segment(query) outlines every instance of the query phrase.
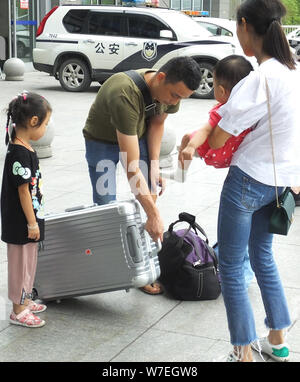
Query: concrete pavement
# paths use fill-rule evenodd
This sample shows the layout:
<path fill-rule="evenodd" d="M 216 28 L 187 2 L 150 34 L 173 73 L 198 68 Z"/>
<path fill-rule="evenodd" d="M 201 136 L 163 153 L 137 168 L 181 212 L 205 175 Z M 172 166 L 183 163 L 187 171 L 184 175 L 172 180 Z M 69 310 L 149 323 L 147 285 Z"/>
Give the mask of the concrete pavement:
<path fill-rule="evenodd" d="M 8 320 L 11 305 L 7 298 L 7 272 L 6 245 L 1 242 L 0 247 L 0 361 L 39 361 L 152 362 L 209 362 L 217 359 L 231 350 L 224 306 L 221 295 L 216 301 L 186 302 L 174 300 L 166 295 L 150 296 L 133 289 L 128 293 L 120 291 L 62 300 L 60 304 L 49 302 L 47 311 L 40 315 L 47 321 L 43 328 L 33 330 L 11 325 Z M 99 86 L 95 83 L 87 93 L 68 93 L 62 90 L 57 80 L 43 73 L 26 71 L 24 81 L 16 82 L 0 81 L 0 144 L 2 148 L 0 152 L 1 175 L 6 150 L 4 142 L 6 118 L 4 110 L 12 98 L 23 90 L 34 91 L 41 94 L 50 101 L 53 108 L 53 123 L 55 127 L 55 137 L 52 144 L 53 156 L 40 161 L 44 182 L 44 192 L 46 200 L 46 212 L 55 212 L 78 205 L 92 203 L 91 190 L 85 156 L 82 128 Z M 193 161 L 186 184 L 179 184 L 169 180 L 166 191 L 157 201 L 166 227 L 177 218 L 179 212 L 186 211 L 196 215 L 198 223 L 206 230 L 211 243 L 215 243 L 219 195 L 227 169 L 218 170 L 204 165 L 199 158 Z M 291 347 L 291 361 L 300 362 L 300 324 L 298 317 L 300 302 L 300 207 L 296 211 L 296 218 L 287 237 L 276 236 L 274 245 L 275 255 L 282 278 L 293 321 L 287 340 Z M 178 114 L 169 116 L 166 123 L 176 131 L 178 143 L 184 133 L 195 129 L 207 120 L 207 114 L 215 100 L 183 100 Z M 263 323 L 264 311 L 257 284 L 254 280 L 248 289 L 255 313 L 258 335 L 267 333 Z M 124 173 L 120 170 L 118 180 L 118 199 L 127 199 L 131 197 Z"/>

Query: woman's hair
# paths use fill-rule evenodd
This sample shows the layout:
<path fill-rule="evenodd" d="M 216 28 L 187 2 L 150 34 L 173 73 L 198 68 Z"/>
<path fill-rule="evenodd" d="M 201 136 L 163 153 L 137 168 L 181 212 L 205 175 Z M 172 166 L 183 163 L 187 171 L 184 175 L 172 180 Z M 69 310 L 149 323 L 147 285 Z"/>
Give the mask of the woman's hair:
<path fill-rule="evenodd" d="M 254 70 L 252 65 L 247 59 L 242 56 L 236 55 L 231 55 L 226 57 L 219 61 L 214 68 L 214 75 L 219 84 L 223 86 L 227 90 L 231 91 L 234 86 L 241 80 L 245 77 L 252 71 Z"/>
<path fill-rule="evenodd" d="M 286 9 L 280 0 L 246 0 L 237 8 L 237 20 L 238 24 L 241 24 L 242 18 L 253 27 L 256 34 L 263 37 L 263 51 L 270 56 L 276 59 L 281 63 L 291 69 L 295 69 L 296 67 L 288 42 L 281 26 L 281 19 L 286 13 Z"/>
<path fill-rule="evenodd" d="M 173 84 L 182 81 L 186 85 L 189 90 L 195 90 L 199 87 L 201 79 L 201 71 L 198 63 L 192 58 L 188 56 L 183 56 L 177 57 L 171 59 L 160 68 L 157 73 L 159 72 L 163 72 L 167 75 L 165 76 L 166 83 L 171 83 Z"/>
<path fill-rule="evenodd" d="M 48 101 L 43 97 L 35 93 L 28 92 L 24 92 L 13 99 L 9 104 L 7 111 L 6 136 L 5 143 L 8 144 L 9 140 L 9 126 L 11 122 L 14 127 L 11 132 L 11 140 L 15 139 L 15 128 L 21 128 L 26 129 L 29 121 L 33 116 L 38 116 L 38 122 L 36 127 L 38 127 L 42 124 L 46 117 L 48 112 L 53 111 Z"/>

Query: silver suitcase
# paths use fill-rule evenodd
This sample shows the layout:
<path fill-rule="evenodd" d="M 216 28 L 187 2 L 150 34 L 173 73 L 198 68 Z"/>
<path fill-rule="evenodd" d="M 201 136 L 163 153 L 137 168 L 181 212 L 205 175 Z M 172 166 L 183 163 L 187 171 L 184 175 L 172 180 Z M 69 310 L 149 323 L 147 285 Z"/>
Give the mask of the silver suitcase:
<path fill-rule="evenodd" d="M 160 276 L 159 260 L 157 254 L 161 247 L 160 243 L 155 243 L 144 229 L 144 212 L 137 201 L 131 200 L 101 206 L 77 207 L 58 214 L 49 214 L 45 219 L 45 240 L 40 244 L 36 274 L 33 292 L 35 297 L 44 300 L 58 300 L 69 297 L 86 295 L 143 286 L 153 282 Z"/>

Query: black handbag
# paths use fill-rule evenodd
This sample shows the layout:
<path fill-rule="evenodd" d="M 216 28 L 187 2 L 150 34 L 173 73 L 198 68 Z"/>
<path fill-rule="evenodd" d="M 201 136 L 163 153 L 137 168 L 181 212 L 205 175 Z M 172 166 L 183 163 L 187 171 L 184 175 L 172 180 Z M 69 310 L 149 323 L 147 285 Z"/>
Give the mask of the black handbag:
<path fill-rule="evenodd" d="M 274 176 L 275 185 L 276 201 L 276 205 L 271 215 L 269 223 L 269 232 L 274 234 L 287 235 L 293 220 L 294 216 L 294 210 L 296 205 L 295 200 L 290 187 L 287 187 L 282 194 L 278 197 L 277 182 L 276 177 L 275 158 L 273 137 L 272 130 L 271 114 L 270 105 L 269 87 L 266 79 L 265 79 L 267 99 L 268 113 L 270 134 L 272 151 L 272 155 Z"/>

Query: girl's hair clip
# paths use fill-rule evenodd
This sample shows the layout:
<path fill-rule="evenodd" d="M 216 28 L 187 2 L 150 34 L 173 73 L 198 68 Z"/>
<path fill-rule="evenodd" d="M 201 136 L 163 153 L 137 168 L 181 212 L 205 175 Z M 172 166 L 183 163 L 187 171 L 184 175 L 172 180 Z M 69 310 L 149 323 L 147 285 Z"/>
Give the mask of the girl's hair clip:
<path fill-rule="evenodd" d="M 22 95 L 24 101 L 26 101 L 28 93 L 26 90 L 23 90 Z"/>

